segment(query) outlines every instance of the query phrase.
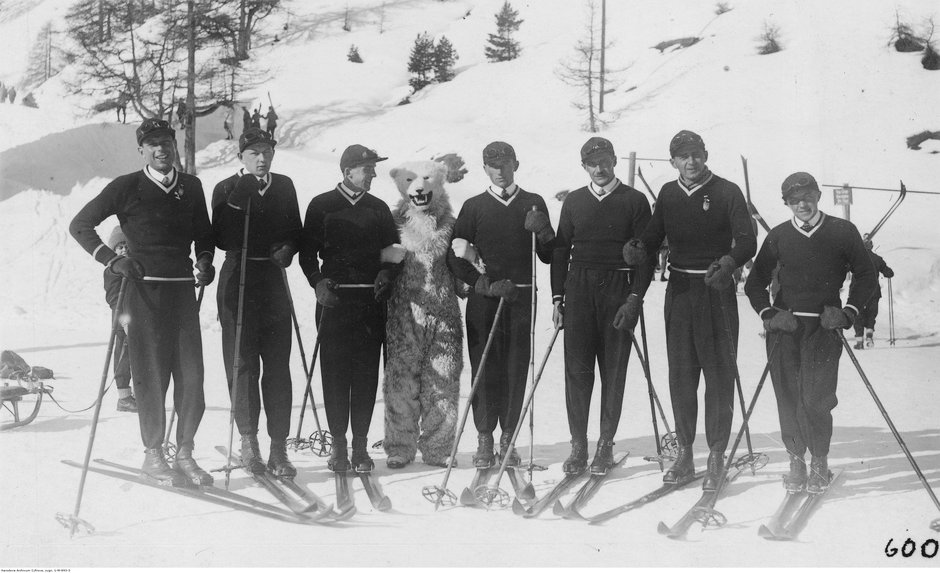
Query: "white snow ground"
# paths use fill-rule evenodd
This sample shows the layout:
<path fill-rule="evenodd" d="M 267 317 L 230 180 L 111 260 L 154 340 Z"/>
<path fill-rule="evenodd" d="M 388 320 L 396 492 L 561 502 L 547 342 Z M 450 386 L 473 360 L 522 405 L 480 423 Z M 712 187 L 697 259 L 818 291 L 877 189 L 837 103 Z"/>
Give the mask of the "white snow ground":
<path fill-rule="evenodd" d="M 79 514 L 97 528 L 96 534 L 70 537 L 53 516 L 73 512 L 80 472 L 58 462 L 83 459 L 93 412 L 67 413 L 49 401 L 30 425 L 0 434 L 1 567 L 446 565 L 453 566 L 936 566 L 936 558 L 885 556 L 885 543 L 939 538 L 927 525 L 938 516 L 847 357 L 843 359 L 831 463 L 847 471 L 796 543 L 771 543 L 756 537 L 757 527 L 773 512 L 783 492 L 777 477 L 785 465 L 771 390 L 765 388 L 751 424 L 755 449 L 770 454 L 771 465 L 732 484 L 718 507 L 729 519 L 723 530 L 691 531 L 689 543 L 671 541 L 655 533 L 658 521 L 674 522 L 699 495 L 694 487 L 597 527 L 554 518 L 522 520 L 507 510 L 434 509 L 420 495 L 421 486 L 440 483 L 444 471 L 417 463 L 401 471 L 389 472 L 378 454 L 378 477 L 395 507 L 389 515 L 372 511 L 358 484 L 353 485 L 360 512 L 344 525 L 309 528 L 275 522 L 90 474 Z M 940 74 L 922 70 L 918 56 L 894 52 L 887 44 L 896 9 L 916 25 L 937 11 L 923 2 L 741 2 L 717 19 L 709 2 L 641 0 L 608 5 L 611 67 L 631 65 L 607 100 L 609 126 L 604 130 L 622 157 L 664 158 L 670 135 L 685 127 L 704 134 L 713 171 L 743 185 L 739 155 L 749 157 L 753 199 L 771 225 L 789 216 L 776 191 L 786 173 L 808 170 L 822 183 L 894 188 L 900 178 L 912 190 L 938 191 L 939 149 L 928 141 L 919 152 L 905 149 L 905 137 L 937 126 Z M 479 150 L 493 138 L 511 141 L 520 156 L 519 184 L 546 197 L 555 223 L 560 209 L 554 193 L 585 184 L 576 153 L 586 137 L 573 91 L 554 74 L 583 30 L 581 3 L 519 2 L 523 55 L 514 62 L 488 65 L 481 54 L 500 0 L 351 2 L 352 32 L 341 31 L 345 1 L 290 2 L 289 30 L 278 44 L 255 49 L 254 64 L 271 69 L 271 80 L 246 96 L 258 104 L 270 90 L 282 119 L 275 170 L 293 177 L 303 209 L 312 196 L 336 184 L 338 156 L 348 143 L 363 142 L 392 157 L 380 166 L 373 192 L 390 203 L 397 197 L 386 172 L 399 161 L 456 151 L 466 159 L 470 173 L 449 189 L 455 208 L 488 183 L 479 166 Z M 131 126 L 114 125 L 111 116 L 84 117 L 56 79 L 36 91 L 40 109 L 0 104 L 0 192 L 4 233 L 0 259 L 0 346 L 56 371 L 54 396 L 64 409 L 80 410 L 93 403 L 99 384 L 109 325 L 99 267 L 66 233 L 73 214 L 114 175 L 137 168 Z M 937 428 L 940 264 L 937 196 L 911 193 L 878 236 L 879 251 L 893 268 L 897 346 L 887 346 L 887 304 L 883 300 L 876 347 L 857 356 L 931 484 L 940 485 L 940 432 Z M 638 362 L 632 360 L 616 449 L 632 455 L 584 511 L 593 514 L 653 490 L 661 478 L 657 467 L 641 458 L 653 451 L 646 386 Z M 563 361 L 559 339 L 536 398 L 535 460 L 550 467 L 533 478 L 540 495 L 558 479 L 568 440 L 563 391 Z M 228 410 L 212 284 L 202 311 L 207 408 L 197 439 L 197 457 L 207 469 L 224 464 L 212 446 L 228 443 Z M 50 17 L 61 24 L 67 0 L 0 2 L 0 37 L 12 38 L 0 66 L 0 82 L 17 84 L 33 36 Z M 406 106 L 394 106 L 407 93 L 405 63 L 414 36 L 424 30 L 451 38 L 460 56 L 454 81 L 424 89 Z M 115 412 L 113 389 L 105 397 L 92 455 L 137 465 L 142 457 L 136 418 Z M 207 190 L 236 168 L 235 145 L 220 139 L 220 117 L 200 122 L 199 174 Z M 740 373 L 748 400 L 766 361 L 759 322 L 741 297 Z M 669 412 L 661 313 L 663 288 L 655 283 L 646 302 L 654 383 Z M 897 195 L 857 190 L 851 218 L 863 231 L 872 228 Z M 308 356 L 313 345 L 313 296 L 295 264 L 289 271 Z M 330 500 L 334 494 L 324 460 L 300 452 L 298 482 Z M 541 358 L 551 334 L 547 267 L 542 266 L 536 354 Z M 450 485 L 457 492 L 470 481 L 474 430 L 467 428 Z M 756 40 L 766 20 L 780 26 L 785 51 L 769 56 L 756 56 Z M 666 163 L 640 162 L 654 190 L 674 175 Z M 649 46 L 692 34 L 704 39 L 690 48 L 660 54 Z M 296 427 L 304 381 L 299 355 L 293 365 Z M 233 473 L 232 489 L 268 500 L 247 478 Z M 381 439 L 383 407 L 380 395 L 369 441 Z M 355 43 L 366 63 L 346 63 L 346 49 Z M 704 464 L 704 436 L 697 441 L 697 465 Z M 840 216 L 825 192 L 824 211 Z M 465 397 L 470 384 L 469 367 L 461 378 Z M 313 393 L 321 397 L 317 370 Z M 384 33 L 377 32 L 384 5 Z M 304 431 L 314 427 L 308 411 Z"/>

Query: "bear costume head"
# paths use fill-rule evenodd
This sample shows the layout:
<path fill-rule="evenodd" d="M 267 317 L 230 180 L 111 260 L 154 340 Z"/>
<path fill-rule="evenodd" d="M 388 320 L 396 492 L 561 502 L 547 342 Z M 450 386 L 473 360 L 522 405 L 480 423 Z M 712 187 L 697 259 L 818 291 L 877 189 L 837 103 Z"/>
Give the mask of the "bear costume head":
<path fill-rule="evenodd" d="M 448 169 L 446 165 L 435 161 L 415 161 L 406 163 L 394 168 L 389 172 L 403 198 L 397 209 L 402 212 L 421 212 L 434 216 L 438 216 L 451 211 L 449 199 L 444 187 Z"/>

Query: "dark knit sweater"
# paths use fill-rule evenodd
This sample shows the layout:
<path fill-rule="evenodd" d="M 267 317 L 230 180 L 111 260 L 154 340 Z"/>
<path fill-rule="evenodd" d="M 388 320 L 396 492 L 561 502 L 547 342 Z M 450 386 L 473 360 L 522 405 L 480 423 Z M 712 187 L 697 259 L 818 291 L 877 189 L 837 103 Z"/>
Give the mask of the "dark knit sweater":
<path fill-rule="evenodd" d="M 262 197 L 256 190 L 253 193 L 249 223 L 248 256 L 262 258 L 270 256 L 272 245 L 288 242 L 296 249 L 302 227 L 295 188 L 291 179 L 283 175 L 271 173 L 271 182 Z M 220 249 L 231 252 L 241 250 L 244 239 L 244 212 L 233 208 L 227 204 L 228 199 L 241 175 L 236 174 L 218 183 L 215 187 L 212 198 L 212 224 L 216 246 Z"/>
<path fill-rule="evenodd" d="M 650 223 L 640 237 L 649 253 L 654 256 L 666 238 L 669 246 L 669 264 L 680 269 L 691 270 L 705 270 L 713 261 L 729 254 L 738 266 L 745 264 L 757 251 L 756 238 L 744 196 L 736 184 L 717 176 L 712 176 L 711 180 L 690 195 L 680 187 L 677 181 L 668 182 L 661 189 Z M 639 280 L 637 286 L 643 286 L 642 291 L 633 290 L 642 296 L 649 284 L 649 280 Z M 653 260 L 651 258 L 642 274 L 652 273 Z"/>
<path fill-rule="evenodd" d="M 777 277 L 780 288 L 774 301 L 775 307 L 796 312 L 820 313 L 824 306 L 841 307 L 840 289 L 849 270 L 854 277 L 846 305 L 860 311 L 872 296 L 877 285 L 877 273 L 856 227 L 850 222 L 824 214 L 813 234 L 807 236 L 790 220 L 773 228 L 762 245 L 746 282 L 745 291 L 754 310 L 760 313 L 771 306 L 767 287 L 771 281 L 773 271 L 779 262 L 780 267 Z"/>
<path fill-rule="evenodd" d="M 602 269 L 617 269 L 626 267 L 622 257 L 623 246 L 630 239 L 640 234 L 650 220 L 650 207 L 645 195 L 621 182 L 600 202 L 587 187 L 580 188 L 568 194 L 562 206 L 551 266 L 551 283 L 553 299 L 558 300 L 564 295 L 564 286 L 569 266 Z"/>
<path fill-rule="evenodd" d="M 354 204 L 350 203 L 338 187 L 313 198 L 306 211 L 300 245 L 300 264 L 310 285 L 314 286 L 323 278 L 329 278 L 341 284 L 356 284 L 373 283 L 381 267 L 380 254 L 382 249 L 398 242 L 398 232 L 388 205 L 381 200 L 367 193 Z M 318 260 L 323 260 L 322 269 Z"/>
<path fill-rule="evenodd" d="M 547 209 L 543 198 L 536 194 L 527 192 L 519 188 L 507 206 L 486 191 L 465 201 L 456 220 L 453 238 L 465 240 L 474 245 L 484 264 L 486 273 L 493 280 L 507 279 L 517 284 L 531 284 L 532 265 L 531 260 L 532 234 L 524 229 L 526 214 L 534 207 L 547 215 Z M 460 280 L 472 286 L 480 274 L 472 265 L 466 264 L 451 269 Z M 545 263 L 551 262 L 552 244 L 543 245 L 537 242 L 536 251 L 539 258 Z"/>
<path fill-rule="evenodd" d="M 127 240 L 129 253 L 144 266 L 145 279 L 193 279 L 193 266 L 190 256 L 194 242 L 196 258 L 208 256 L 211 260 L 214 250 L 212 234 L 205 198 L 200 180 L 192 175 L 179 172 L 174 186 L 168 194 L 141 171 L 117 177 L 103 189 L 101 193 L 86 204 L 72 220 L 69 230 L 78 243 L 98 261 L 106 265 L 117 256 L 114 251 L 105 245 L 95 230 L 96 226 L 111 215 L 116 215 Z"/>

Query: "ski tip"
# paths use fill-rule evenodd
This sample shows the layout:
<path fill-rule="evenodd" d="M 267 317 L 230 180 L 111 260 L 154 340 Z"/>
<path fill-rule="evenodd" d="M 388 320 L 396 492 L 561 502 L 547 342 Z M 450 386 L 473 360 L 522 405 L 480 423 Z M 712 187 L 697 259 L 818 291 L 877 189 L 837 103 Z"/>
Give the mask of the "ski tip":
<path fill-rule="evenodd" d="M 469 506 L 476 505 L 477 501 L 470 489 L 465 487 L 461 493 L 459 500 L 460 504 L 465 506 Z"/>
<path fill-rule="evenodd" d="M 522 515 L 526 513 L 526 509 L 525 508 L 518 498 L 514 498 L 512 505 L 512 510 L 515 515 Z"/>
<path fill-rule="evenodd" d="M 657 533 L 664 535 L 671 536 L 672 530 L 668 525 L 661 521 L 657 527 Z"/>
<path fill-rule="evenodd" d="M 375 509 L 382 512 L 386 512 L 392 510 L 392 503 L 388 497 L 384 497 L 375 504 Z"/>
<path fill-rule="evenodd" d="M 553 514 L 556 515 L 563 515 L 566 511 L 561 501 L 556 501 L 553 507 Z"/>
<path fill-rule="evenodd" d="M 536 496 L 535 493 L 534 486 L 529 482 L 522 490 L 519 495 L 522 500 L 529 501 L 534 500 Z"/>
<path fill-rule="evenodd" d="M 775 539 L 776 535 L 772 532 L 770 528 L 763 524 L 761 524 L 758 530 L 758 534 L 761 538 L 768 539 Z"/>
<path fill-rule="evenodd" d="M 579 511 L 575 508 L 571 508 L 564 516 L 565 519 L 578 520 L 582 521 L 586 521 L 586 518 L 581 515 Z"/>

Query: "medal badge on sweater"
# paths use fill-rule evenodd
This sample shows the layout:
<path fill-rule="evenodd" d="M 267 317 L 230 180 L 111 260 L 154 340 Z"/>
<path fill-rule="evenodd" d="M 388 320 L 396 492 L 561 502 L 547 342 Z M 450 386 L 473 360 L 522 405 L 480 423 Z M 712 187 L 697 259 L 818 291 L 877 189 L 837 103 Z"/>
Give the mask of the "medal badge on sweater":
<path fill-rule="evenodd" d="M 173 195 L 177 200 L 181 200 L 184 193 L 184 191 L 181 183 L 179 183 L 173 191 Z"/>
<path fill-rule="evenodd" d="M 707 193 L 704 197 L 703 203 L 702 207 L 703 211 L 708 211 L 710 207 L 710 199 Z"/>

